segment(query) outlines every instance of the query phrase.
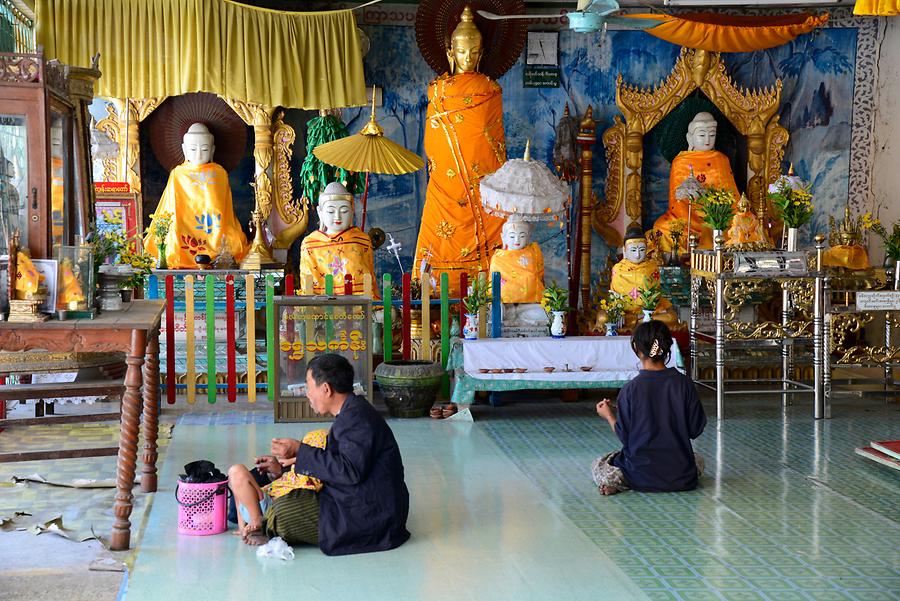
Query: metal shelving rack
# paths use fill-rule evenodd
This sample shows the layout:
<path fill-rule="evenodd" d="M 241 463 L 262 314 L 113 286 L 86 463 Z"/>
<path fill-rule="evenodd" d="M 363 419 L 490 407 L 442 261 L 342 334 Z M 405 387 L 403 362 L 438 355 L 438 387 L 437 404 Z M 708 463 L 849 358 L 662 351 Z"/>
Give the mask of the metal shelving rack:
<path fill-rule="evenodd" d="M 793 394 L 812 393 L 814 397 L 814 418 L 830 417 L 824 393 L 824 382 L 826 370 L 824 335 L 824 294 L 826 277 L 822 267 L 824 236 L 816 236 L 816 252 L 796 251 L 749 252 L 724 249 L 724 237 L 717 235 L 714 250 L 698 250 L 696 236 L 691 238 L 691 292 L 690 347 L 692 376 L 697 384 L 716 392 L 718 418 L 723 420 L 725 394 L 780 393 L 784 404 L 788 405 Z M 730 355 L 744 349 L 766 349 L 777 351 L 781 348 L 782 370 L 781 379 L 752 380 L 752 382 L 778 382 L 781 388 L 770 389 L 750 388 L 726 389 L 726 383 L 747 384 L 751 380 L 734 380 L 726 382 L 726 363 Z M 762 298 L 776 294 L 779 288 L 782 295 L 781 321 L 740 321 L 739 316 L 740 308 L 746 304 L 758 304 Z M 793 378 L 796 354 L 795 345 L 812 344 L 813 382 L 808 384 Z M 714 344 L 715 380 L 699 380 L 700 344 Z M 699 331 L 698 321 L 703 294 L 708 296 L 714 308 L 715 324 L 713 335 Z"/>

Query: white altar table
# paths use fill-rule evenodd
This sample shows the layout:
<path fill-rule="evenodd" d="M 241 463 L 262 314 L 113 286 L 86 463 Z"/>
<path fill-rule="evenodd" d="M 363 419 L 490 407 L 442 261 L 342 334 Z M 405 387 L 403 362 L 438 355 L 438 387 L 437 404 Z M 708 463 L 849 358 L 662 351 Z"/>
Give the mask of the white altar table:
<path fill-rule="evenodd" d="M 446 369 L 454 372 L 456 379 L 451 402 L 469 404 L 473 402 L 475 390 L 496 391 L 538 389 L 619 388 L 638 374 L 641 364 L 631 349 L 630 336 L 604 337 L 537 338 L 500 338 L 473 340 L 454 340 Z M 682 356 L 674 344 L 668 366 L 683 369 Z"/>

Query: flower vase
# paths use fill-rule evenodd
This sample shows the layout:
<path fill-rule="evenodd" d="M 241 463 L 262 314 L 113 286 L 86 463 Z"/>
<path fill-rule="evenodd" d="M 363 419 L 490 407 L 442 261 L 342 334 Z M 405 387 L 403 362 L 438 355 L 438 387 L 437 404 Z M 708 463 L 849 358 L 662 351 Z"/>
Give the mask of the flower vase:
<path fill-rule="evenodd" d="M 786 245 L 785 250 L 790 251 L 797 251 L 798 229 L 799 228 L 789 227 L 787 231 Z"/>
<path fill-rule="evenodd" d="M 642 322 L 647 323 L 645 322 L 649 322 L 652 320 L 653 310 L 649 309 L 642 309 L 643 317 Z"/>
<path fill-rule="evenodd" d="M 479 319 L 478 314 L 466 313 L 465 316 L 465 322 L 463 328 L 463 336 L 465 340 L 477 340 L 479 336 Z"/>
<path fill-rule="evenodd" d="M 566 324 L 565 319 L 566 311 L 551 311 L 551 322 L 549 326 L 551 337 L 556 338 L 564 338 L 566 334 Z"/>
<path fill-rule="evenodd" d="M 157 269 L 168 269 L 167 260 L 167 248 L 165 243 L 158 243 L 158 256 L 156 266 Z"/>
<path fill-rule="evenodd" d="M 617 331 L 618 323 L 616 322 L 606 321 L 606 329 L 605 336 L 617 336 Z"/>

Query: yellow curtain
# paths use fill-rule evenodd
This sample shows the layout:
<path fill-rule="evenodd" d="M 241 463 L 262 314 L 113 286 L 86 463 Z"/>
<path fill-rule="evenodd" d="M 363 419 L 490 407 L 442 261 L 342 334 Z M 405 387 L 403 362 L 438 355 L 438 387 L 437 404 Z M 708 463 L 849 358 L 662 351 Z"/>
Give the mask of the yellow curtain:
<path fill-rule="evenodd" d="M 857 0 L 854 7 L 854 14 L 860 15 L 895 16 L 900 15 L 900 0 Z"/>
<path fill-rule="evenodd" d="M 660 25 L 644 30 L 649 34 L 677 45 L 715 52 L 746 52 L 775 47 L 791 41 L 798 36 L 824 24 L 828 19 L 828 14 L 812 15 L 806 13 L 771 16 L 738 16 L 715 13 L 690 13 L 678 15 L 650 14 L 630 14 L 626 17 L 664 21 Z"/>
<path fill-rule="evenodd" d="M 98 83 L 98 96 L 143 98 L 176 95 L 203 90 L 230 98 L 268 105 L 312 109 L 366 105 L 366 96 L 361 52 L 354 18 L 350 10 L 296 13 L 250 7 L 227 0 L 36 0 L 36 37 L 46 55 L 72 65 L 88 65 L 93 54 L 100 51 L 102 76 Z"/>

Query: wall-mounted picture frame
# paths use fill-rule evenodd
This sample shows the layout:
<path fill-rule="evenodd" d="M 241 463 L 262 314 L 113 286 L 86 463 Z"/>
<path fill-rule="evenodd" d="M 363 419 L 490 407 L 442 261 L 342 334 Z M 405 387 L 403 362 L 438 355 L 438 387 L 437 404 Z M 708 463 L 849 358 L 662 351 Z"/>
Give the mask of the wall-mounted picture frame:
<path fill-rule="evenodd" d="M 54 259 L 33 259 L 32 262 L 37 270 L 42 274 L 43 279 L 39 288 L 39 292 L 46 294 L 46 297 L 39 307 L 39 312 L 51 314 L 56 313 L 58 286 L 58 261 Z"/>

